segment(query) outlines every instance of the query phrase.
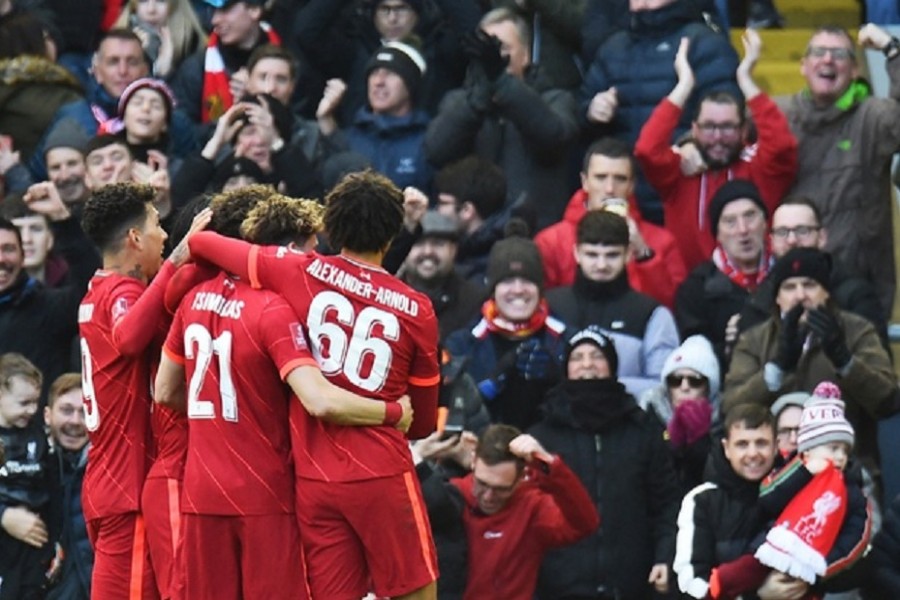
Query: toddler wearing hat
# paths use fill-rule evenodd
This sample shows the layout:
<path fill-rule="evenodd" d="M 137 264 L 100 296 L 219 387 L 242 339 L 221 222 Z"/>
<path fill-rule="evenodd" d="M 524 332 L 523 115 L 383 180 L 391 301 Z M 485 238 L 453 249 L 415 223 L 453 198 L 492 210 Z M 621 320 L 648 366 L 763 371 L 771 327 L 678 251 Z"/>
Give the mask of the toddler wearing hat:
<path fill-rule="evenodd" d="M 844 415 L 844 406 L 838 386 L 829 381 L 819 383 L 804 405 L 799 428 L 797 454 L 784 468 L 766 478 L 761 485 L 760 506 L 766 514 L 779 515 L 754 555 L 749 554 L 714 569 L 709 590 L 711 598 L 733 598 L 760 587 L 772 569 L 807 582 L 811 586 L 848 568 L 862 557 L 871 537 L 871 512 L 858 477 L 845 473 L 854 443 L 854 430 Z M 810 589 L 803 598 L 820 597 Z"/>

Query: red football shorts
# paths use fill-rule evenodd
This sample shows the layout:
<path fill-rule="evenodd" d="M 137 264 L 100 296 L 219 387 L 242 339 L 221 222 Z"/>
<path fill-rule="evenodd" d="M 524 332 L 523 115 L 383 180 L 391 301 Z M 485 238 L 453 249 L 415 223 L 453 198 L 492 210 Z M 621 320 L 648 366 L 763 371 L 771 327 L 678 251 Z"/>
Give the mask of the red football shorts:
<path fill-rule="evenodd" d="M 95 555 L 91 586 L 91 600 L 155 600 L 159 598 L 148 549 L 143 518 L 137 513 L 126 513 L 107 517 L 103 517 L 87 521 L 86 527 Z"/>
<path fill-rule="evenodd" d="M 180 592 L 186 600 L 205 600 L 269 598 L 291 600 L 308 600 L 309 594 L 296 520 L 293 514 L 254 515 L 248 516 L 219 516 L 184 513 L 183 518 L 183 539 L 180 560 L 184 564 Z"/>
<path fill-rule="evenodd" d="M 377 596 L 390 597 L 411 593 L 436 580 L 438 575 L 436 555 L 425 506 L 417 478 L 413 470 L 396 476 L 349 482 L 329 482 L 298 478 L 296 487 L 297 513 L 306 556 L 312 597 L 333 600 L 357 600 L 372 590 Z"/>
<path fill-rule="evenodd" d="M 145 525 L 147 541 L 157 585 L 161 597 L 165 600 L 173 596 L 170 587 L 174 574 L 174 558 L 181 536 L 181 510 L 180 506 L 181 482 L 175 479 L 163 478 L 153 478 L 145 481 L 142 494 L 142 513 Z"/>

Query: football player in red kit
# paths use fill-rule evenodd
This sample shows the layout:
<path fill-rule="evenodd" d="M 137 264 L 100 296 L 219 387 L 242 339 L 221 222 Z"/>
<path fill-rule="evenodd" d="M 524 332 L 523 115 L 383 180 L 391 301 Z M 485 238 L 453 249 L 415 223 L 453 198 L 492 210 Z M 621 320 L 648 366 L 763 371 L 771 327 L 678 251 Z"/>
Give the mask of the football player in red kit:
<path fill-rule="evenodd" d="M 339 256 L 304 254 L 287 247 L 252 246 L 209 233 L 191 241 L 191 252 L 249 280 L 252 285 L 281 293 L 301 319 L 314 356 L 325 376 L 340 387 L 385 402 L 408 392 L 415 412 L 408 436 L 423 437 L 435 428 L 439 373 L 437 355 L 438 325 L 430 301 L 380 268 L 381 260 L 403 223 L 403 196 L 399 189 L 381 175 L 366 172 L 348 175 L 327 197 L 324 221 L 330 245 L 341 250 Z M 396 429 L 384 427 L 348 427 L 324 421 L 291 403 L 291 440 L 296 474 L 297 511 L 313 597 L 354 600 L 373 590 L 377 596 L 400 598 L 435 598 L 436 559 L 426 512 L 405 437 Z M 252 239 L 252 231 L 243 231 L 246 238 Z"/>

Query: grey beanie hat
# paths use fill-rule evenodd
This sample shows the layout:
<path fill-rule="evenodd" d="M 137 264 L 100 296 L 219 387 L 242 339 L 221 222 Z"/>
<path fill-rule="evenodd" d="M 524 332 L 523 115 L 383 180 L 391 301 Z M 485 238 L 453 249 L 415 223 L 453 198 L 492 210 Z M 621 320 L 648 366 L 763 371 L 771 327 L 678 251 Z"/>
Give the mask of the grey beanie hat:
<path fill-rule="evenodd" d="M 67 118 L 60 121 L 53 129 L 48 136 L 45 145 L 45 154 L 53 149 L 62 147 L 74 149 L 83 154 L 86 145 L 91 138 L 84 130 L 78 122 L 71 118 Z"/>

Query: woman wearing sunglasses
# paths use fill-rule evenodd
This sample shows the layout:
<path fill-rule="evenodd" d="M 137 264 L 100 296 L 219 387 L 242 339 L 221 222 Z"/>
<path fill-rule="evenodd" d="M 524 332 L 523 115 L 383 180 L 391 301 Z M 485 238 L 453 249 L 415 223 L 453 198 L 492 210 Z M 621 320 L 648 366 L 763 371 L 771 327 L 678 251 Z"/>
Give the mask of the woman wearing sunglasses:
<path fill-rule="evenodd" d="M 683 491 L 688 491 L 703 481 L 703 469 L 710 449 L 711 439 L 709 433 L 712 422 L 718 417 L 720 402 L 720 375 L 719 364 L 711 345 L 703 336 L 696 335 L 688 338 L 666 359 L 660 376 L 661 384 L 644 392 L 639 399 L 640 406 L 649 413 L 656 416 L 666 429 L 665 435 L 673 452 L 677 474 Z"/>

